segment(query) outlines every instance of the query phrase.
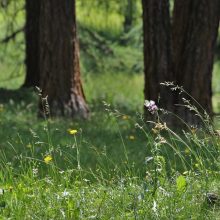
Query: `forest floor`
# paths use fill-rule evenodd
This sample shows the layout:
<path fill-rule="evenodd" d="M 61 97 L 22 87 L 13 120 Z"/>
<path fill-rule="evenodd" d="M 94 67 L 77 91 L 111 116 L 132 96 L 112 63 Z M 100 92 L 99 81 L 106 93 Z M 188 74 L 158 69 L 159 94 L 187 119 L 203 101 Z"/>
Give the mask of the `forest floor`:
<path fill-rule="evenodd" d="M 37 92 L 30 89 L 8 90 L 0 89 L 0 124 L 1 128 L 0 137 L 0 167 L 0 215 L 2 219 L 219 219 L 220 213 L 220 169 L 219 155 L 220 143 L 219 137 L 208 124 L 203 130 L 190 128 L 179 134 L 158 124 L 148 126 L 142 117 L 143 107 L 143 76 L 139 74 L 100 74 L 96 75 L 87 75 L 83 77 L 85 91 L 92 115 L 88 121 L 52 118 L 46 120 L 37 118 L 37 110 L 38 97 Z"/>

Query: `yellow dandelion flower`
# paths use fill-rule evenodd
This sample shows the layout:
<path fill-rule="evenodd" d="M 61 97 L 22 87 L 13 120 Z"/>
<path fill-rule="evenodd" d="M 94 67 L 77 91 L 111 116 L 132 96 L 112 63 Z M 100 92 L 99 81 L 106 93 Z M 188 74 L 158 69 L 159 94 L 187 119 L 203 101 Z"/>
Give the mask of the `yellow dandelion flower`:
<path fill-rule="evenodd" d="M 75 129 L 68 129 L 68 133 L 72 135 L 76 134 L 78 131 Z"/>
<path fill-rule="evenodd" d="M 132 135 L 130 135 L 129 138 L 130 140 L 134 140 L 136 138 Z"/>
<path fill-rule="evenodd" d="M 47 155 L 44 159 L 44 161 L 47 165 L 48 164 L 52 161 L 52 156 L 51 155 Z"/>

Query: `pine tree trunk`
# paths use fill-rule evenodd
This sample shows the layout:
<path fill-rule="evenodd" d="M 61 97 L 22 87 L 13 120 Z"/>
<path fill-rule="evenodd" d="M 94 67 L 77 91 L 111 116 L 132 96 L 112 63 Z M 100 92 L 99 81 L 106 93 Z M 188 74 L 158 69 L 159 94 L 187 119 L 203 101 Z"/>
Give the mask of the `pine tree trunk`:
<path fill-rule="evenodd" d="M 48 103 L 50 107 L 50 111 L 51 115 L 87 118 L 89 113 L 87 107 L 80 77 L 79 51 L 76 33 L 75 1 L 71 0 L 62 1 L 58 0 L 48 0 L 42 2 L 40 13 L 40 77 L 41 75 L 40 85 L 43 97 L 48 96 Z"/>
<path fill-rule="evenodd" d="M 144 89 L 145 99 L 149 100 L 158 101 L 160 106 L 170 111 L 174 110 L 173 109 L 173 95 L 168 88 L 162 86 L 159 84 L 168 81 L 173 81 L 172 69 L 171 52 L 170 24 L 169 11 L 169 0 L 142 0 L 143 10 L 143 21 L 144 43 L 144 62 L 145 84 Z"/>
<path fill-rule="evenodd" d="M 205 111 L 210 115 L 212 115 L 212 91 L 211 84 L 214 54 L 220 15 L 220 0 L 183 0 L 185 1 L 176 0 L 174 5 L 173 24 L 173 49 L 174 71 L 177 84 L 183 87 L 202 107 L 202 108 L 194 101 L 191 102 L 203 113 Z M 200 124 L 200 119 L 195 116 L 195 112 L 190 111 L 183 107 L 177 107 L 176 112 L 182 119 L 191 124 Z M 181 95 L 176 100 L 180 105 L 182 102 L 183 95 Z M 186 96 L 185 98 L 190 98 Z"/>
<path fill-rule="evenodd" d="M 211 85 L 214 51 L 219 23 L 220 9 L 220 0 L 176 0 L 174 7 L 173 22 L 170 29 L 169 6 L 168 0 L 142 0 L 143 7 L 144 47 L 145 81 L 145 99 L 157 100 L 159 96 L 161 100 L 159 104 L 162 108 L 166 109 L 176 114 L 187 123 L 194 125 L 200 125 L 201 121 L 199 117 L 195 116 L 195 112 L 190 111 L 178 105 L 183 104 L 183 94 L 180 95 L 176 92 L 169 93 L 166 88 L 161 88 L 159 84 L 165 81 L 171 81 L 184 88 L 199 104 L 194 101 L 191 102 L 201 111 L 200 104 L 208 114 L 212 115 L 212 107 L 211 98 L 212 94 Z M 175 126 L 179 125 L 179 121 L 168 117 L 166 121 Z"/>
<path fill-rule="evenodd" d="M 30 87 L 39 86 L 40 77 L 39 66 L 39 24 L 40 8 L 40 4 L 41 0 L 36 0 L 38 1 L 32 0 L 26 0 L 26 22 L 25 31 L 26 51 L 26 76 L 25 81 L 23 85 L 23 87 Z"/>

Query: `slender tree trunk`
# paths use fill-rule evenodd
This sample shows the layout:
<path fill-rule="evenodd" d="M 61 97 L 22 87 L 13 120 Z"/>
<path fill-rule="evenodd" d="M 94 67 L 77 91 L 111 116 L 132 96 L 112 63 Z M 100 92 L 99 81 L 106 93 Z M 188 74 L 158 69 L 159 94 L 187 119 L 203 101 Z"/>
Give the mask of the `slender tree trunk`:
<path fill-rule="evenodd" d="M 127 0 L 127 2 L 124 15 L 125 19 L 124 20 L 124 32 L 128 32 L 131 28 L 134 20 L 134 16 L 136 4 L 137 3 L 133 1 L 135 0 Z"/>
<path fill-rule="evenodd" d="M 143 21 L 144 43 L 144 62 L 145 84 L 144 88 L 145 99 L 150 100 L 159 101 L 160 107 L 164 107 L 168 110 L 173 110 L 173 96 L 169 89 L 164 87 L 160 86 L 160 83 L 167 81 L 173 81 L 172 69 L 171 52 L 170 20 L 169 15 L 169 0 L 142 0 L 143 10 Z"/>
<path fill-rule="evenodd" d="M 214 54 L 217 35 L 220 15 L 220 0 L 176 0 L 174 5 L 173 24 L 173 49 L 174 71 L 177 84 L 182 86 L 202 107 L 202 109 L 196 102 L 192 101 L 192 104 L 196 106 L 201 111 L 205 110 L 210 115 L 212 115 L 212 90 L 211 86 L 213 63 Z M 177 107 L 176 112 L 182 119 L 192 124 L 199 124 L 200 118 L 195 117 L 195 113 L 182 107 Z M 180 95 L 177 99 L 178 104 L 183 103 L 180 99 L 184 96 Z"/>
<path fill-rule="evenodd" d="M 40 85 L 43 97 L 47 96 L 49 106 L 51 115 L 88 118 L 88 109 L 86 104 L 80 76 L 79 51 L 76 33 L 75 0 L 67 0 L 63 1 L 57 0 L 42 1 L 40 13 L 40 72 L 41 76 Z"/>
<path fill-rule="evenodd" d="M 39 86 L 39 82 L 40 78 L 39 79 L 40 74 L 39 69 L 39 26 L 40 6 L 41 0 L 36 0 L 38 1 L 32 0 L 26 0 L 26 22 L 25 31 L 26 51 L 26 76 L 25 81 L 23 85 L 23 87 L 30 87 Z"/>

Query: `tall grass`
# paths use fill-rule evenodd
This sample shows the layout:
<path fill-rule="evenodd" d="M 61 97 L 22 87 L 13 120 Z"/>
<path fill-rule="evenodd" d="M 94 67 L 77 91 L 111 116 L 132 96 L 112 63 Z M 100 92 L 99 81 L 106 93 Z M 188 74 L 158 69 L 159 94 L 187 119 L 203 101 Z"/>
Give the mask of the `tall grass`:
<path fill-rule="evenodd" d="M 0 210 L 2 218 L 21 219 L 138 219 L 170 219 L 174 218 L 185 219 L 216 219 L 219 214 L 219 137 L 217 132 L 209 127 L 195 129 L 190 126 L 179 134 L 167 126 L 160 116 L 160 112 L 156 121 L 146 122 L 140 112 L 135 116 L 130 110 L 124 115 L 125 107 L 118 105 L 116 110 L 113 105 L 107 103 L 103 106 L 94 106 L 94 114 L 89 122 L 72 121 L 48 118 L 39 121 L 32 116 L 36 107 L 27 101 L 22 104 L 12 101 L 2 104 L 0 115 L 3 127 L 1 134 Z"/>

